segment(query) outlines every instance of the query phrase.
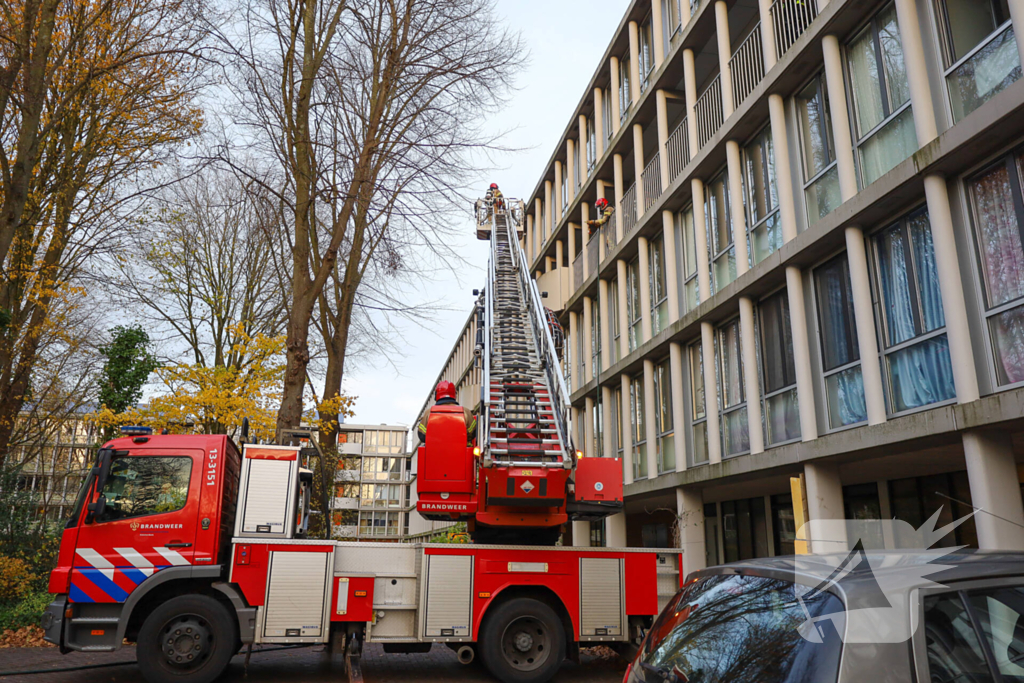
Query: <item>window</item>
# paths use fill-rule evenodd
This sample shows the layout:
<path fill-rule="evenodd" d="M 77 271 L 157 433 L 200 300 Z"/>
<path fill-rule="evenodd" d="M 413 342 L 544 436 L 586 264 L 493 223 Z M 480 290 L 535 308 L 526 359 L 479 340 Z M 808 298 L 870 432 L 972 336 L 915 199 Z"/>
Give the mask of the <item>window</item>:
<path fill-rule="evenodd" d="M 721 502 L 724 558 L 725 562 L 734 562 L 769 556 L 767 525 L 764 497 Z"/>
<path fill-rule="evenodd" d="M 603 89 L 602 103 L 603 121 L 603 132 L 607 141 L 612 139 L 614 132 L 614 128 L 612 118 L 612 99 L 613 94 L 607 89 Z"/>
<path fill-rule="evenodd" d="M 765 127 L 744 150 L 744 174 L 747 208 L 749 215 L 749 241 L 752 260 L 755 265 L 782 246 L 783 239 L 780 218 L 772 137 L 770 127 Z"/>
<path fill-rule="evenodd" d="M 588 360 L 588 355 L 584 351 L 583 314 L 577 316 L 578 321 L 576 339 L 576 358 L 579 384 L 581 388 L 586 382 L 586 368 Z"/>
<path fill-rule="evenodd" d="M 648 472 L 646 455 L 647 451 L 646 435 L 645 391 L 644 377 L 642 373 L 631 379 L 630 388 L 631 423 L 633 442 L 633 479 L 647 478 Z"/>
<path fill-rule="evenodd" d="M 657 440 L 657 452 L 658 474 L 675 470 L 674 434 L 672 410 L 671 379 L 670 365 L 667 359 L 655 366 L 654 377 L 655 387 L 655 413 Z"/>
<path fill-rule="evenodd" d="M 785 289 L 761 301 L 759 308 L 759 325 L 761 336 L 762 383 L 764 395 L 764 409 L 767 445 L 771 446 L 799 439 L 801 435 L 797 389 L 788 295 Z"/>
<path fill-rule="evenodd" d="M 881 317 L 884 363 L 888 380 L 889 410 L 896 413 L 956 398 L 947 339 L 944 330 L 945 323 L 928 214 L 922 210 L 885 229 L 874 238 L 881 303 Z"/>
<path fill-rule="evenodd" d="M 1022 246 L 1022 229 L 1024 225 L 1024 200 L 1021 189 L 1021 179 L 1024 174 L 1024 152 L 1009 155 L 968 181 L 981 271 L 984 282 L 984 306 L 986 310 L 987 325 L 997 384 L 1003 386 L 1024 382 L 1024 250 Z"/>
<path fill-rule="evenodd" d="M 639 25 L 639 70 L 641 91 L 645 90 L 648 86 L 650 81 L 650 76 L 653 72 L 655 66 L 652 23 L 652 17 L 650 15 Z"/>
<path fill-rule="evenodd" d="M 934 528 L 939 529 L 973 511 L 970 488 L 966 471 L 888 481 L 891 512 L 893 517 L 908 523 L 917 529 L 938 510 L 939 515 Z M 931 546 L 938 547 L 969 546 L 977 549 L 978 543 L 975 521 L 971 517 Z M 907 539 L 898 537 L 894 539 L 896 547 L 908 548 L 916 547 L 914 537 Z"/>
<path fill-rule="evenodd" d="M 613 363 L 618 362 L 621 357 L 621 333 L 619 315 L 619 301 L 618 290 L 619 284 L 616 278 L 609 281 L 608 292 L 608 307 L 610 318 L 610 330 L 612 341 L 612 347 L 610 350 L 610 357 Z"/>
<path fill-rule="evenodd" d="M 830 213 L 841 203 L 841 198 L 829 106 L 824 75 L 819 73 L 796 97 L 805 183 L 804 191 L 809 224 L 813 224 Z"/>
<path fill-rule="evenodd" d="M 632 99 L 630 77 L 631 64 L 629 50 L 620 58 L 619 65 L 619 90 L 618 94 L 620 109 L 620 122 L 625 121 L 628 117 L 630 108 L 632 105 Z"/>
<path fill-rule="evenodd" d="M 722 412 L 722 433 L 724 454 L 730 456 L 749 451 L 749 436 L 742 362 L 742 351 L 739 319 L 736 318 L 716 330 L 718 360 L 721 386 L 720 405 Z"/>
<path fill-rule="evenodd" d="M 604 457 L 603 446 L 603 411 L 600 391 L 596 401 L 594 401 L 591 418 L 592 420 L 595 443 L 594 448 L 594 454 L 598 457 Z"/>
<path fill-rule="evenodd" d="M 666 606 L 654 623 L 640 650 L 636 667 L 673 672 L 676 680 L 723 681 L 739 680 L 772 683 L 795 683 L 799 681 L 834 683 L 838 679 L 842 639 L 826 615 L 841 613 L 844 608 L 841 600 L 830 592 L 798 590 L 795 584 L 781 579 L 742 575 L 717 574 L 703 577 L 685 586 Z M 812 642 L 801 637 L 797 627 L 808 619 L 822 625 L 820 642 Z M 647 673 L 647 681 L 660 679 Z"/>
<path fill-rule="evenodd" d="M 627 310 L 629 329 L 628 348 L 631 353 L 643 343 L 642 318 L 642 309 L 640 295 L 639 260 L 638 256 L 630 262 L 627 268 L 628 285 L 627 290 Z"/>
<path fill-rule="evenodd" d="M 714 278 L 713 285 L 716 291 L 720 290 L 736 278 L 736 253 L 734 244 L 729 197 L 728 174 L 724 171 L 710 182 L 706 189 L 705 202 L 706 226 L 711 253 L 712 270 Z"/>
<path fill-rule="evenodd" d="M 590 532 L 590 547 L 605 547 L 604 520 L 603 520 L 589 522 Z"/>
<path fill-rule="evenodd" d="M 361 444 L 363 441 L 363 435 L 361 431 L 359 432 L 340 432 L 338 438 L 339 444 Z"/>
<path fill-rule="evenodd" d="M 361 492 L 360 506 L 364 508 L 396 508 L 401 507 L 401 492 L 402 486 L 397 484 L 363 484 Z"/>
<path fill-rule="evenodd" d="M 560 208 L 559 215 L 563 215 L 567 207 L 568 199 L 568 175 L 569 163 L 572 163 L 572 159 L 568 160 L 564 170 L 560 188 Z"/>
<path fill-rule="evenodd" d="M 903 55 L 895 5 L 890 3 L 850 42 L 846 52 L 854 114 L 856 136 L 863 186 L 869 185 L 913 153 L 918 147 L 910 103 L 910 95 Z"/>
<path fill-rule="evenodd" d="M 613 425 L 612 423 L 614 441 L 616 445 L 617 457 L 623 460 L 624 441 L 623 436 L 623 432 L 622 397 L 621 388 L 616 388 L 613 393 L 614 399 L 612 407 L 612 413 Z"/>
<path fill-rule="evenodd" d="M 776 556 L 795 555 L 795 543 L 797 535 L 792 499 L 791 494 L 779 494 L 771 497 L 771 507 L 774 550 Z"/>
<path fill-rule="evenodd" d="M 667 291 L 665 277 L 664 252 L 664 242 L 663 235 L 659 235 L 648 242 L 649 272 L 649 281 L 651 300 L 652 335 L 656 335 L 668 326 Z"/>
<path fill-rule="evenodd" d="M 677 223 L 679 238 L 679 251 L 680 257 L 676 261 L 681 264 L 680 273 L 682 280 L 682 313 L 692 310 L 699 304 L 700 298 L 697 275 L 697 259 L 694 228 L 694 219 L 692 205 L 677 214 Z"/>
<path fill-rule="evenodd" d="M 867 417 L 860 363 L 859 349 L 854 316 L 848 262 L 845 254 L 814 270 L 820 334 L 830 426 L 836 428 L 864 421 Z"/>
<path fill-rule="evenodd" d="M 693 454 L 694 464 L 706 463 L 709 459 L 704 382 L 702 345 L 699 340 L 690 345 L 688 350 L 691 391 L 691 427 L 693 443 Z"/>
<path fill-rule="evenodd" d="M 596 164 L 597 158 L 597 140 L 595 128 L 595 118 L 592 116 L 587 119 L 587 142 L 586 146 L 587 172 L 588 177 L 590 172 Z"/>
<path fill-rule="evenodd" d="M 1021 639 L 1021 633 L 1024 628 L 1024 590 L 1019 586 L 1000 586 L 968 591 L 951 592 L 926 597 L 924 603 L 926 654 L 931 681 L 1020 681 L 1024 676 L 1024 668 L 1020 665 L 1024 657 L 1024 644 Z M 995 678 L 992 666 L 999 670 L 999 678 Z"/>
<path fill-rule="evenodd" d="M 938 0 L 940 29 L 943 35 L 946 79 L 954 121 L 959 121 L 1021 77 L 1020 59 L 1009 14 L 1007 0 Z"/>
<path fill-rule="evenodd" d="M 662 19 L 664 38 L 663 44 L 667 47 L 680 36 L 682 29 L 681 19 L 680 2 L 685 2 L 689 0 L 663 0 L 662 5 Z"/>
<path fill-rule="evenodd" d="M 880 550 L 885 548 L 884 536 L 881 523 L 881 510 L 878 485 L 875 481 L 871 483 L 843 486 L 842 493 L 847 530 L 848 545 L 854 548 L 859 541 L 865 550 Z"/>
<path fill-rule="evenodd" d="M 367 430 L 365 433 L 365 440 L 364 453 L 400 453 L 404 444 L 404 432 L 377 430 Z"/>
<path fill-rule="evenodd" d="M 102 490 L 107 505 L 101 515 L 97 517 L 97 521 L 103 522 L 171 512 L 182 509 L 187 503 L 193 458 L 185 456 L 126 456 L 114 458 L 111 463 L 109 476 Z"/>
<path fill-rule="evenodd" d="M 374 481 L 401 480 L 402 476 L 402 459 L 399 458 L 363 457 L 363 481 Z"/>
<path fill-rule="evenodd" d="M 338 484 L 336 487 L 336 497 L 341 498 L 360 498 L 360 484 L 347 483 L 345 484 Z"/>
<path fill-rule="evenodd" d="M 591 303 L 591 368 L 593 377 L 597 379 L 602 371 L 601 353 L 602 349 L 601 334 L 601 322 L 599 301 L 595 298 Z"/>

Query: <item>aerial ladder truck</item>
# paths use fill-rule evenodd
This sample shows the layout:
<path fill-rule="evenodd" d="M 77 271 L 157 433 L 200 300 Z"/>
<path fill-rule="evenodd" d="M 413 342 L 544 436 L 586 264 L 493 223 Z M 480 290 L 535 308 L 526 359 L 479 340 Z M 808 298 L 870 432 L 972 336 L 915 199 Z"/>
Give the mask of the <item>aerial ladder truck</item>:
<path fill-rule="evenodd" d="M 542 683 L 552 678 L 565 658 L 578 659 L 580 646 L 604 644 L 621 649 L 635 647 L 657 613 L 679 588 L 684 569 L 680 550 L 548 546 L 567 519 L 594 519 L 621 509 L 621 462 L 611 459 L 581 457 L 572 447 L 565 389 L 541 302 L 520 246 L 521 203 L 490 211 L 482 230 L 492 245 L 487 283 L 478 301 L 479 351 L 484 373 L 482 412 L 475 443 L 468 443 L 464 419 L 452 411 L 432 410 L 426 443 L 417 454 L 419 510 L 424 514 L 472 522 L 476 544 L 352 542 L 308 537 L 315 439 L 307 432 L 283 432 L 274 444 L 235 443 L 225 435 L 156 435 L 138 428 L 104 444 L 87 475 L 65 527 L 48 590 L 56 596 L 43 616 L 44 637 L 65 652 L 108 652 L 134 641 L 140 670 L 149 683 L 210 683 L 224 671 L 235 654 L 259 644 L 302 645 L 325 643 L 356 662 L 364 643 L 381 643 L 386 653 L 423 653 L 435 645 L 448 646 L 467 664 L 479 655 L 487 669 L 503 683 Z"/>

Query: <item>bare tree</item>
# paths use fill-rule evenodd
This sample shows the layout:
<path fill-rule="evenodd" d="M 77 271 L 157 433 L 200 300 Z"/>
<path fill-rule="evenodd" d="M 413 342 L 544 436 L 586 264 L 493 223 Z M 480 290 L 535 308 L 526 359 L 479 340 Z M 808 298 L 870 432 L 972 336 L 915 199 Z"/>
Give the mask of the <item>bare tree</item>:
<path fill-rule="evenodd" d="M 302 395 L 310 359 L 309 327 L 319 305 L 328 321 L 321 326 L 331 352 L 325 398 L 329 399 L 340 390 L 349 338 L 362 284 L 372 263 L 402 265 L 398 244 L 414 242 L 410 237 L 392 240 L 392 235 L 418 235 L 418 245 L 448 257 L 444 238 L 455 205 L 463 201 L 461 189 L 473 167 L 474 155 L 495 143 L 481 128 L 482 117 L 504 102 L 522 55 L 521 40 L 500 26 L 489 0 L 251 0 L 245 5 L 246 33 L 225 38 L 233 57 L 231 83 L 236 84 L 235 124 L 248 128 L 255 145 L 276 160 L 282 182 L 274 189 L 291 208 L 291 298 L 287 333 L 287 364 L 278 429 L 297 426 L 302 414 Z"/>

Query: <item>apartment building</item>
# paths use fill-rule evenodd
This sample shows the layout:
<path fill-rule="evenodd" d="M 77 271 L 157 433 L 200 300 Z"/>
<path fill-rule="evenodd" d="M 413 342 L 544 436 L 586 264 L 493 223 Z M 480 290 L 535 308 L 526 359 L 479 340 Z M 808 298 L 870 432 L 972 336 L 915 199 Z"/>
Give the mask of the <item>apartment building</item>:
<path fill-rule="evenodd" d="M 1024 81 L 1024 0 L 634 0 L 624 16 L 527 203 L 526 248 L 538 281 L 568 332 L 565 366 L 572 388 L 574 439 L 587 456 L 623 458 L 627 508 L 593 535 L 611 545 L 683 545 L 687 571 L 712 563 L 793 552 L 794 492 L 805 497 L 810 519 L 902 519 L 918 526 L 940 509 L 940 524 L 981 509 L 941 541 L 985 548 L 1024 548 L 1024 515 L 1017 461 L 1024 461 Z M 454 354 L 441 374 L 472 394 L 471 355 Z M 616 206 L 615 218 L 598 231 L 585 226 L 600 196 Z M 459 349 L 471 342 L 468 326 Z"/>

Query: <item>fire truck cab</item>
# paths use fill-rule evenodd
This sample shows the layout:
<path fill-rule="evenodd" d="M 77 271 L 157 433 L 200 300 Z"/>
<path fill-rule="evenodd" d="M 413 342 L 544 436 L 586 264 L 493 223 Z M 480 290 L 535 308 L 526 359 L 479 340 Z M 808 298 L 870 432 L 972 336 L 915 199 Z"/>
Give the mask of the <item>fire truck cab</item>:
<path fill-rule="evenodd" d="M 489 670 L 505 683 L 538 683 L 551 679 L 565 657 L 575 657 L 581 644 L 635 645 L 650 621 L 681 585 L 681 551 L 592 548 L 346 542 L 306 538 L 311 476 L 300 447 L 247 444 L 241 450 L 226 436 L 137 434 L 105 443 L 86 479 L 62 537 L 58 565 L 51 574 L 49 588 L 56 596 L 43 618 L 46 639 L 66 651 L 113 651 L 127 641 L 137 643 L 138 665 L 148 682 L 206 683 L 216 678 L 245 644 L 344 644 L 349 653 L 358 653 L 363 642 L 382 642 L 386 652 L 424 652 L 437 642 L 450 646 L 467 663 L 478 653 Z"/>

